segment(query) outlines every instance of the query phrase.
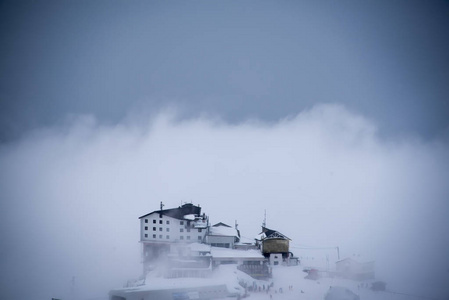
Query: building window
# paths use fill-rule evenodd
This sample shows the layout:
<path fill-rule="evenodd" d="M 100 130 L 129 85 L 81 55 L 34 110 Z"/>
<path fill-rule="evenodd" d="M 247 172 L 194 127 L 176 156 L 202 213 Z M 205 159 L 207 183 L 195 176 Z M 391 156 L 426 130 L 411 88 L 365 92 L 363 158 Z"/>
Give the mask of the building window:
<path fill-rule="evenodd" d="M 156 238 L 156 234 L 153 234 L 153 238 Z"/>
<path fill-rule="evenodd" d="M 186 240 L 190 240 L 190 236 L 185 237 L 188 239 Z"/>
<path fill-rule="evenodd" d="M 163 231 L 163 228 L 161 227 L 160 226 L 159 231 Z"/>
<path fill-rule="evenodd" d="M 182 228 L 181 227 L 180 232 L 184 232 L 184 229 Z"/>
<path fill-rule="evenodd" d="M 171 223 L 170 222 L 168 219 L 166 222 L 167 225 Z"/>
<path fill-rule="evenodd" d="M 162 239 L 162 235 L 159 235 L 159 238 Z"/>
<path fill-rule="evenodd" d="M 163 224 L 163 221 L 161 220 L 159 220 L 159 224 Z"/>
<path fill-rule="evenodd" d="M 148 228 L 149 227 L 145 226 L 145 230 L 148 230 Z"/>
<path fill-rule="evenodd" d="M 166 235 L 166 239 L 169 239 L 169 235 Z"/>
<path fill-rule="evenodd" d="M 148 234 L 145 234 L 145 238 L 148 238 Z"/>
<path fill-rule="evenodd" d="M 145 223 L 148 223 L 148 219 L 145 219 Z"/>
<path fill-rule="evenodd" d="M 153 231 L 156 231 L 156 227 L 153 227 Z"/>
<path fill-rule="evenodd" d="M 198 236 L 198 240 L 202 240 L 202 237 L 200 236 Z"/>
<path fill-rule="evenodd" d="M 185 238 L 182 236 L 180 236 L 180 239 L 183 240 Z"/>
<path fill-rule="evenodd" d="M 156 220 L 153 220 L 153 224 L 156 224 Z"/>
<path fill-rule="evenodd" d="M 218 247 L 226 248 L 230 248 L 230 244 L 228 243 L 211 243 L 211 246 Z"/>
<path fill-rule="evenodd" d="M 184 221 L 180 221 L 180 225 L 184 225 Z"/>
<path fill-rule="evenodd" d="M 198 229 L 199 234 L 201 231 L 202 233 L 202 231 L 201 227 L 200 229 Z"/>
<path fill-rule="evenodd" d="M 190 232 L 190 228 L 187 228 L 187 232 Z"/>
<path fill-rule="evenodd" d="M 169 228 L 166 228 L 166 231 L 169 232 L 170 231 Z"/>

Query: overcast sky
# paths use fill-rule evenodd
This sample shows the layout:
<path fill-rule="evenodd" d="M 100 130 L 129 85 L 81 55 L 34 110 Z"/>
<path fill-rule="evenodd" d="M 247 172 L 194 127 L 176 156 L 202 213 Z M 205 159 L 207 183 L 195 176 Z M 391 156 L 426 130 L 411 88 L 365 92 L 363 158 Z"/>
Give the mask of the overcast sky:
<path fill-rule="evenodd" d="M 449 5 L 447 1 L 403 1 L 307 1 L 169 1 L 27 1 L 1 1 L 0 6 L 0 35 L 2 43 L 0 54 L 1 140 L 10 140 L 35 127 L 53 125 L 63 121 L 67 114 L 93 114 L 102 122 L 117 123 L 132 109 L 154 111 L 169 104 L 175 105 L 190 117 L 205 112 L 216 114 L 231 122 L 238 122 L 251 117 L 272 121 L 296 113 L 316 103 L 341 103 L 375 120 L 383 134 L 417 134 L 431 138 L 448 130 L 449 61 Z"/>
<path fill-rule="evenodd" d="M 301 257 L 301 246 L 340 247 L 342 257 L 357 254 L 376 260 L 379 277 L 404 289 L 414 285 L 416 293 L 449 295 L 443 284 L 449 275 L 449 223 L 448 219 L 449 177 L 449 2 L 440 1 L 269 1 L 4 1 L 0 3 L 0 202 L 1 265 L 0 290 L 11 299 L 46 299 L 77 294 L 82 300 L 106 295 L 107 291 L 141 274 L 138 217 L 158 209 L 162 200 L 168 209 L 189 201 L 200 205 L 213 222 L 239 223 L 243 236 L 251 238 L 258 234 L 266 209 L 267 225 L 292 238 L 293 252 Z M 439 278 L 424 282 L 427 290 L 416 290 L 430 272 Z M 76 292 L 70 287 L 75 277 Z"/>

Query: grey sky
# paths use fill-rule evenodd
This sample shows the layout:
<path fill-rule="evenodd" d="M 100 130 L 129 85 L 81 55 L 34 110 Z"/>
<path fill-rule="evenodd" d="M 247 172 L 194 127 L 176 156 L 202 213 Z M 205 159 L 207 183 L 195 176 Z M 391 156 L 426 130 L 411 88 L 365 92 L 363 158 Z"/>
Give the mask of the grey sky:
<path fill-rule="evenodd" d="M 375 120 L 383 135 L 416 134 L 431 138 L 446 131 L 448 126 L 449 64 L 449 4 L 445 1 L 341 1 L 337 3 L 321 1 L 300 2 L 296 1 L 172 1 L 168 3 L 164 1 L 3 1 L 0 5 L 0 36 L 2 43 L 0 51 L 0 137 L 6 142 L 33 128 L 58 124 L 69 114 L 94 114 L 101 122 L 117 123 L 131 110 L 143 110 L 152 113 L 169 105 L 176 105 L 187 117 L 205 112 L 218 115 L 231 122 L 241 122 L 249 117 L 272 121 L 296 113 L 317 103 L 340 103 Z"/>
<path fill-rule="evenodd" d="M 449 243 L 448 236 L 448 140 L 449 4 L 443 1 L 170 1 L 2 1 L 0 7 L 0 233 L 2 244 L 0 248 L 0 291 L 10 299 L 46 299 L 67 296 L 74 275 L 82 299 L 104 296 L 106 291 L 139 274 L 138 216 L 156 210 L 161 200 L 170 208 L 188 200 L 201 205 L 213 220 L 232 224 L 237 219 L 245 236 L 257 234 L 266 208 L 269 225 L 292 238 L 295 245 L 340 246 L 343 257 L 358 252 L 377 259 L 380 277 L 393 284 L 434 289 L 434 294 L 447 295 L 447 287 L 437 280 L 429 281 L 427 274 L 444 274 L 437 279 L 447 280 Z M 416 275 L 416 257 L 424 262 Z"/>

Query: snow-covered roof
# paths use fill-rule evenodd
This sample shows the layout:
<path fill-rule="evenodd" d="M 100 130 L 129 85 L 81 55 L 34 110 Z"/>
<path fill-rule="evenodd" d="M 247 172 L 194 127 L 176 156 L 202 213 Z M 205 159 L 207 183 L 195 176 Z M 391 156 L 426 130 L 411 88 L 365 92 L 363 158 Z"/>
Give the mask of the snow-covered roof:
<path fill-rule="evenodd" d="M 264 257 L 259 250 L 239 250 L 227 248 L 215 247 L 211 247 L 211 254 L 213 258 L 252 258 L 263 259 Z"/>
<path fill-rule="evenodd" d="M 230 226 L 224 223 L 220 222 L 211 226 L 215 227 L 222 226 L 226 227 L 230 227 L 230 228 L 233 226 Z"/>
<path fill-rule="evenodd" d="M 187 220 L 193 220 L 191 221 L 195 220 L 195 215 L 193 214 L 186 214 L 188 215 L 184 215 L 183 218 Z"/>
<path fill-rule="evenodd" d="M 238 244 L 254 244 L 255 240 L 254 242 L 254 239 L 252 239 L 245 237 L 242 236 L 240 239 Z"/>
<path fill-rule="evenodd" d="M 291 239 L 281 233 L 275 230 L 270 229 L 265 227 L 262 227 L 262 232 L 260 233 L 261 235 L 263 234 L 266 236 L 261 239 L 267 238 L 267 239 L 271 238 L 278 239 L 285 239 L 289 240 Z"/>
<path fill-rule="evenodd" d="M 224 226 L 211 226 L 210 228 L 209 235 L 222 236 L 230 236 L 239 237 L 237 230 L 235 228 Z"/>

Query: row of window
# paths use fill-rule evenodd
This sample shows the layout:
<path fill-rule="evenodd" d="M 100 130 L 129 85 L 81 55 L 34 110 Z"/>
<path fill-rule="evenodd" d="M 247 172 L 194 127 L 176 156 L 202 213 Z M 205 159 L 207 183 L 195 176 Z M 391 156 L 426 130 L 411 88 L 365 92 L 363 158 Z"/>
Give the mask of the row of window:
<path fill-rule="evenodd" d="M 153 231 L 157 231 L 157 228 L 155 227 L 153 227 Z M 163 231 L 163 228 L 161 227 L 159 227 L 159 231 Z M 166 231 L 169 232 L 170 230 L 170 228 L 166 228 Z M 149 227 L 145 226 L 145 230 L 148 230 L 148 228 Z"/>
<path fill-rule="evenodd" d="M 161 220 L 159 220 L 159 224 L 163 224 L 163 221 Z M 171 223 L 170 222 L 168 219 L 166 222 L 167 225 Z M 153 220 L 153 224 L 155 224 L 158 222 L 155 220 Z M 145 223 L 148 223 L 148 219 L 145 219 Z"/>
<path fill-rule="evenodd" d="M 224 248 L 230 248 L 230 244 L 228 243 L 211 243 L 211 246 L 219 247 Z"/>
<path fill-rule="evenodd" d="M 153 222 L 153 224 L 156 224 L 157 222 L 158 221 L 154 219 Z M 159 220 L 159 224 L 163 224 L 163 220 Z M 184 225 L 184 221 L 180 221 L 180 225 Z M 166 222 L 167 225 L 171 223 L 170 222 L 168 219 Z M 148 223 L 149 220 L 147 219 L 145 219 L 145 223 Z"/>
<path fill-rule="evenodd" d="M 191 236 L 186 236 L 186 239 L 189 240 L 191 239 Z M 159 235 L 159 239 L 163 239 L 163 235 Z M 184 236 L 180 236 L 180 240 L 184 240 Z M 202 240 L 202 236 L 198 236 L 198 240 Z M 155 234 L 153 234 L 153 238 L 157 238 L 157 235 Z M 168 235 L 166 235 L 166 239 L 170 239 L 170 236 Z M 148 238 L 148 234 L 145 234 L 145 238 Z"/>
<path fill-rule="evenodd" d="M 200 229 L 199 227 L 198 232 L 201 233 L 202 231 L 201 227 Z M 181 227 L 180 232 L 184 232 L 184 229 L 182 228 Z M 190 232 L 190 228 L 187 228 L 186 231 L 189 232 Z"/>
<path fill-rule="evenodd" d="M 157 231 L 157 227 L 153 227 L 153 231 Z M 159 227 L 159 231 L 163 231 L 163 228 L 161 227 Z M 184 232 L 184 229 L 182 228 L 181 227 L 180 232 Z M 148 230 L 148 226 L 145 226 L 144 229 L 147 230 Z M 190 228 L 187 228 L 186 231 L 189 232 L 190 232 Z M 169 228 L 166 228 L 167 233 L 168 232 L 170 231 Z M 202 229 L 198 229 L 199 234 L 201 231 L 202 233 Z"/>

